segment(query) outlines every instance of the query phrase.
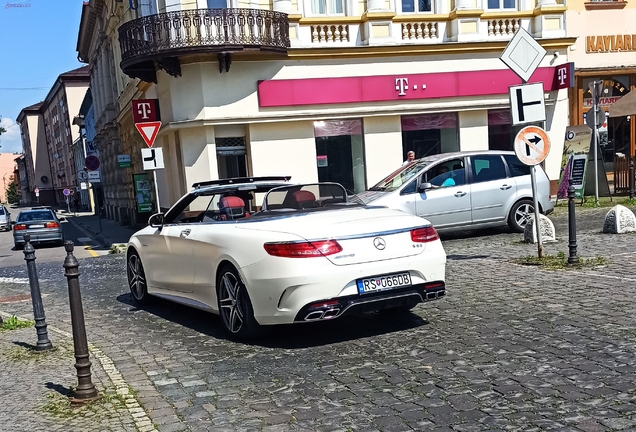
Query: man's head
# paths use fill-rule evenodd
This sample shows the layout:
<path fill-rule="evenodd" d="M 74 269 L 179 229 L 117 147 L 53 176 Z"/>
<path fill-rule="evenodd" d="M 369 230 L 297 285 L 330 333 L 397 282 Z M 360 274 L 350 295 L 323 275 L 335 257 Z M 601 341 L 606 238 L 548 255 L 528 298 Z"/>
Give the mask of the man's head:
<path fill-rule="evenodd" d="M 407 160 L 409 161 L 413 161 L 415 158 L 415 152 L 413 151 L 409 151 L 407 154 Z"/>
<path fill-rule="evenodd" d="M 441 165 L 443 166 L 440 166 L 439 170 L 439 174 L 443 174 L 449 172 L 449 168 L 447 166 Z"/>

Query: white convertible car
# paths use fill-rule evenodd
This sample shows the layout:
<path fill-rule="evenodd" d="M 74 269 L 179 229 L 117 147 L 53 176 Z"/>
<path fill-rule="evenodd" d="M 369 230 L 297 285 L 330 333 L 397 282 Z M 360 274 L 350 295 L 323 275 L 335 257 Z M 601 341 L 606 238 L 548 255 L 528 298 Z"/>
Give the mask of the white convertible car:
<path fill-rule="evenodd" d="M 407 311 L 419 303 L 445 296 L 445 253 L 436 231 L 427 220 L 397 210 L 349 202 L 345 188 L 335 183 L 291 184 L 288 177 L 262 177 L 218 180 L 197 184 L 168 211 L 150 216 L 149 226 L 132 235 L 127 248 L 127 273 L 130 290 L 135 301 L 143 304 L 152 295 L 220 314 L 223 327 L 234 338 L 241 339 L 259 335 L 266 325 L 309 322 L 332 319 L 346 315 L 378 310 Z M 261 209 L 255 209 L 255 198 L 262 198 Z"/>

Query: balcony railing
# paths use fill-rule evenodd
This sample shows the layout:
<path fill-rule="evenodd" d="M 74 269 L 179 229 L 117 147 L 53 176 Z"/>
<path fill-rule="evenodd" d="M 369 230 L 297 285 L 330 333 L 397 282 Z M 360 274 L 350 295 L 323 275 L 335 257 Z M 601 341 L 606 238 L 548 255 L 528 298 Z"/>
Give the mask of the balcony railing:
<path fill-rule="evenodd" d="M 129 76 L 143 79 L 152 78 L 150 68 L 154 69 L 156 64 L 174 76 L 180 75 L 180 67 L 177 58 L 182 55 L 204 53 L 230 53 L 246 50 L 280 53 L 286 53 L 289 46 L 289 24 L 287 14 L 269 10 L 229 8 L 227 9 L 195 9 L 170 12 L 147 16 L 124 23 L 119 29 L 119 36 L 122 58 L 121 67 Z"/>

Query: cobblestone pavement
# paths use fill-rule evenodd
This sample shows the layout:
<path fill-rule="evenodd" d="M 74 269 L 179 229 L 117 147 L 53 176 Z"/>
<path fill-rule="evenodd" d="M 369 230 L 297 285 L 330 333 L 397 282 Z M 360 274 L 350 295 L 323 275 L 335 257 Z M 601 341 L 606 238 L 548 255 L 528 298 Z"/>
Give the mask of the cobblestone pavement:
<path fill-rule="evenodd" d="M 362 318 L 275 328 L 269 336 L 250 345 L 225 340 L 216 316 L 161 301 L 140 310 L 132 304 L 126 288 L 123 255 L 114 255 L 81 261 L 81 280 L 89 341 L 101 352 L 103 362 L 113 361 L 110 375 L 100 370 L 100 362 L 92 358 L 99 388 L 117 388 L 111 375 L 119 373 L 142 407 L 155 428 L 161 431 L 197 430 L 422 431 L 550 430 L 577 431 L 636 430 L 636 347 L 634 293 L 636 286 L 636 235 L 604 235 L 599 232 L 607 209 L 579 209 L 579 254 L 584 257 L 605 256 L 609 261 L 603 267 L 553 271 L 513 263 L 511 259 L 536 254 L 536 246 L 521 243 L 521 235 L 499 230 L 478 233 L 470 237 L 451 235 L 442 237 L 448 256 L 447 278 L 448 296 L 443 300 L 417 306 L 411 314 L 387 316 L 373 313 Z M 121 408 L 103 409 L 90 420 L 80 416 L 60 419 L 43 410 L 50 381 L 67 388 L 75 383 L 71 362 L 48 359 L 39 365 L 0 355 L 0 368 L 12 371 L 0 377 L 3 403 L 0 407 L 0 422 L 22 409 L 21 418 L 31 417 L 31 430 L 55 430 L 52 425 L 64 425 L 64 430 L 125 430 L 139 426 L 130 419 L 141 413 Z M 68 302 L 61 265 L 47 264 L 38 267 L 49 325 L 70 333 Z M 0 282 L 0 296 L 29 293 L 22 268 L 0 269 Z M 559 242 L 546 245 L 546 253 L 568 252 L 565 215 L 554 216 Z M 32 317 L 30 302 L 0 302 L 0 312 Z M 0 334 L 2 351 L 16 338 L 36 342 L 33 328 Z M 29 388 L 27 408 L 14 391 Z M 52 332 L 53 344 L 62 345 L 66 339 Z M 10 430 L 23 430 L 19 418 Z M 5 389 L 13 387 L 13 393 L 5 397 Z"/>

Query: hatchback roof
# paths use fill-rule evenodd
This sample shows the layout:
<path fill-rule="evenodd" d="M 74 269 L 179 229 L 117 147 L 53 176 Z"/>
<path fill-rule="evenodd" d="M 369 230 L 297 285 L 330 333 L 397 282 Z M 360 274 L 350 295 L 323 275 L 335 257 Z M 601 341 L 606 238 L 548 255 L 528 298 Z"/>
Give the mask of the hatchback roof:
<path fill-rule="evenodd" d="M 430 162 L 434 162 L 445 159 L 449 159 L 468 156 L 488 154 L 510 155 L 514 155 L 516 153 L 514 151 L 492 150 L 478 150 L 474 151 L 468 151 L 445 153 L 437 154 L 424 157 L 416 160 L 417 161 Z"/>

